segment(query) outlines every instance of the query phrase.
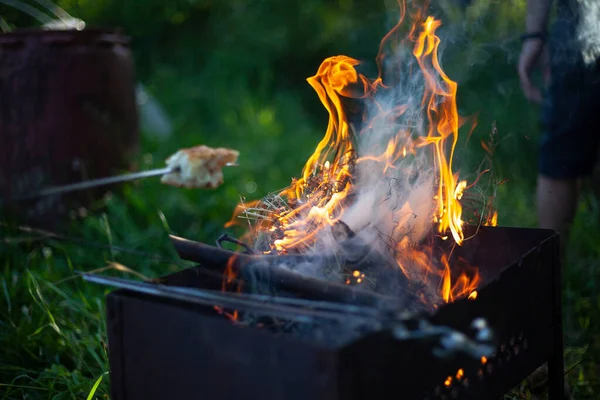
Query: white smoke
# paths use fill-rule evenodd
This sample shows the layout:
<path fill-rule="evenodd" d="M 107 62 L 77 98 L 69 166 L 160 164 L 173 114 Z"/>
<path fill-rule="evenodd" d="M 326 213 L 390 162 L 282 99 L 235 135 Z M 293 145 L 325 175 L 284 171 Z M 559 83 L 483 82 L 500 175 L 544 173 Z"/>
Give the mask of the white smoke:
<path fill-rule="evenodd" d="M 344 212 L 341 219 L 365 241 L 376 247 L 396 245 L 406 238 L 404 243 L 417 244 L 431 231 L 433 221 L 436 174 L 431 145 L 420 148 L 415 148 L 415 154 L 407 151 L 406 156 L 400 156 L 393 165 L 382 171 L 382 164 L 368 161 L 358 163 L 356 170 L 355 192 L 357 193 L 357 201 Z M 385 83 L 388 88 L 378 90 L 373 103 L 367 103 L 367 120 L 371 123 L 359 134 L 357 151 L 359 157 L 378 157 L 383 153 L 391 140 L 395 140 L 397 149 L 410 149 L 416 138 L 426 136 L 428 123 L 423 100 L 426 84 L 423 74 L 412 51 L 413 43 L 409 41 L 393 52 L 382 67 L 397 79 Z"/>
<path fill-rule="evenodd" d="M 583 60 L 586 65 L 590 65 L 595 64 L 600 57 L 600 1 L 596 0 L 577 0 L 579 19 L 577 27 L 577 38 L 579 42 L 580 49 Z"/>
<path fill-rule="evenodd" d="M 352 171 L 352 189 L 344 200 L 341 215 L 331 214 L 322 205 L 307 209 L 297 215 L 293 225 L 285 227 L 296 237 L 310 237 L 300 249 L 303 255 L 312 256 L 308 262 L 292 264 L 288 263 L 279 266 L 321 279 L 343 283 L 353 283 L 347 279 L 349 273 L 366 275 L 362 285 L 381 294 L 393 295 L 398 293 L 399 287 L 406 289 L 407 279 L 432 304 L 440 302 L 439 279 L 443 266 L 430 252 L 436 206 L 436 190 L 440 182 L 440 167 L 433 144 L 418 146 L 431 130 L 435 130 L 440 118 L 444 118 L 441 101 L 454 101 L 448 96 L 437 95 L 430 103 L 432 93 L 448 92 L 447 84 L 435 70 L 431 60 L 435 55 L 430 53 L 421 58 L 422 66 L 413 53 L 415 41 L 411 38 L 397 43 L 388 42 L 382 69 L 383 84 L 379 85 L 362 100 L 364 116 L 362 125 L 355 134 L 355 149 L 357 159 Z M 312 223 L 311 214 L 317 208 L 316 215 L 326 214 L 340 222 L 330 227 L 325 223 Z M 341 82 L 334 69 L 327 77 L 329 82 Z M 358 260 L 350 263 L 332 261 L 332 255 L 346 261 Z M 340 235 L 340 225 L 349 229 L 348 235 Z M 310 204 L 313 200 L 308 194 L 303 204 Z M 348 271 L 348 264 L 361 270 Z M 405 24 L 419 23 L 407 18 Z M 418 24 L 416 36 L 424 28 Z M 348 68 L 342 68 L 339 73 L 346 74 Z M 446 147 L 446 159 L 451 157 Z M 319 229 L 314 237 L 314 229 Z"/>

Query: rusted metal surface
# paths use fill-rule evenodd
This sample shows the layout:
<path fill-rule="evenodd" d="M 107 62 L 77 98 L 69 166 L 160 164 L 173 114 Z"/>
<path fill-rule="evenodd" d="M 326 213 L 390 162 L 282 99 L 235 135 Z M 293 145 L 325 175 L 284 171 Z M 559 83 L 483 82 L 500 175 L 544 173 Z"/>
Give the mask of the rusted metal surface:
<path fill-rule="evenodd" d="M 388 398 L 390 393 L 407 400 L 459 399 L 466 400 L 498 399 L 548 360 L 551 371 L 550 399 L 562 399 L 563 387 L 563 358 L 559 280 L 558 236 L 552 231 L 538 229 L 482 227 L 476 236 L 457 251 L 473 265 L 478 266 L 484 280 L 475 300 L 464 299 L 442 306 L 429 318 L 433 324 L 468 333 L 472 319 L 482 317 L 489 322 L 497 342 L 495 354 L 484 361 L 453 358 L 440 358 L 432 353 L 432 341 L 394 337 L 384 329 L 343 345 L 331 347 L 317 341 L 299 340 L 289 334 L 277 333 L 233 323 L 210 307 L 171 298 L 161 298 L 122 288 L 108 295 L 107 306 L 111 372 L 112 398 L 125 400 L 156 398 L 184 399 L 200 396 L 205 399 L 373 399 Z M 221 279 L 207 274 L 212 268 L 197 266 L 165 277 L 159 281 L 163 285 L 194 287 L 217 290 L 221 287 Z M 465 374 L 455 379 L 459 367 Z"/>
<path fill-rule="evenodd" d="M 129 45 L 129 38 L 117 29 L 92 29 L 80 31 L 71 30 L 65 31 L 21 30 L 0 35 L 0 195 L 4 200 L 49 186 L 76 182 L 86 179 L 104 177 L 127 169 L 130 156 L 138 149 L 138 121 L 135 94 L 134 65 Z M 70 205 L 85 204 L 98 196 L 101 192 L 87 191 L 83 193 L 52 196 L 16 206 L 24 219 L 38 222 L 58 215 Z"/>

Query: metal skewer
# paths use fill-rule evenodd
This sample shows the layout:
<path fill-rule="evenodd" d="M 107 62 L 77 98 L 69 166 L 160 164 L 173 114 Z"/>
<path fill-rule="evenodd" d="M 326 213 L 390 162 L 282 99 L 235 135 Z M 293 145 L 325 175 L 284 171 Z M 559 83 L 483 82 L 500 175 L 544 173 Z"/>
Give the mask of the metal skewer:
<path fill-rule="evenodd" d="M 70 192 L 79 190 L 83 190 L 95 187 L 136 180 L 151 177 L 164 175 L 179 172 L 179 168 L 166 167 L 164 168 L 156 169 L 122 175 L 91 180 L 65 185 L 46 188 L 39 191 L 16 197 L 15 200 L 24 200 L 38 197 L 42 197 Z M 239 164 L 229 163 L 224 166 L 237 166 Z"/>

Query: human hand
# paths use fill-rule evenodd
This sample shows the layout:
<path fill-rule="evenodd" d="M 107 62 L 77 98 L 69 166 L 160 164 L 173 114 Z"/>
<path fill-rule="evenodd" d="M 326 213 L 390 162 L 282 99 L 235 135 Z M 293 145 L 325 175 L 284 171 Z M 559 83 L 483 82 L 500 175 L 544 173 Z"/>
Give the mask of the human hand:
<path fill-rule="evenodd" d="M 526 98 L 531 102 L 542 103 L 542 94 L 540 89 L 534 85 L 531 79 L 531 74 L 536 67 L 541 67 L 545 84 L 548 85 L 550 81 L 550 69 L 549 56 L 544 41 L 537 39 L 529 39 L 524 42 L 519 59 L 518 70 L 521 88 Z"/>

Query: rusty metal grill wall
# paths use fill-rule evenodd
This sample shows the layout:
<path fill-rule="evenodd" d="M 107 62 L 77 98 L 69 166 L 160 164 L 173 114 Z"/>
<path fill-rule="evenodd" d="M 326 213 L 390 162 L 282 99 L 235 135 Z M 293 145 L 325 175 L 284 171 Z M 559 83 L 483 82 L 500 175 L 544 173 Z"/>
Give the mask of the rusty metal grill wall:
<path fill-rule="evenodd" d="M 108 295 L 108 327 L 110 350 L 112 398 L 116 400 L 159 398 L 181 399 L 199 396 L 205 399 L 339 399 L 350 400 L 387 398 L 389 393 L 399 393 L 405 400 L 496 399 L 517 385 L 539 366 L 548 361 L 551 400 L 561 398 L 563 391 L 563 366 L 558 238 L 552 231 L 516 228 L 481 228 L 476 238 L 457 251 L 469 261 L 480 268 L 484 281 L 476 300 L 463 299 L 443 306 L 431 317 L 431 322 L 466 332 L 473 318 L 485 317 L 495 331 L 499 343 L 496 354 L 484 365 L 463 360 L 439 360 L 432 355 L 428 344 L 413 340 L 399 340 L 384 332 L 376 333 L 339 348 L 326 348 L 316 343 L 308 343 L 283 334 L 273 334 L 256 329 L 236 326 L 210 308 L 119 290 Z M 219 282 L 205 279 L 196 267 L 165 277 L 164 284 L 217 288 Z M 445 386 L 447 376 L 455 376 L 459 368 L 464 369 L 464 378 Z"/>

